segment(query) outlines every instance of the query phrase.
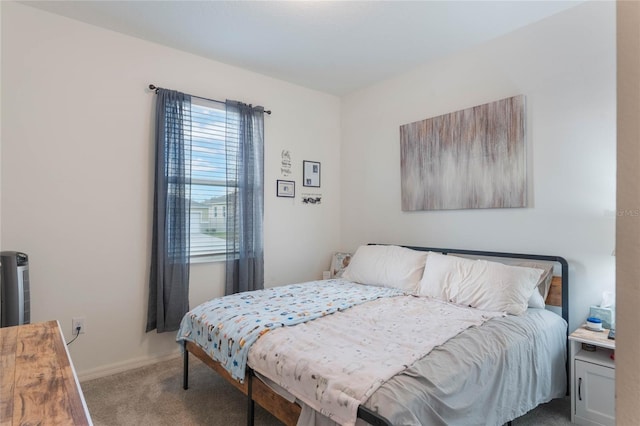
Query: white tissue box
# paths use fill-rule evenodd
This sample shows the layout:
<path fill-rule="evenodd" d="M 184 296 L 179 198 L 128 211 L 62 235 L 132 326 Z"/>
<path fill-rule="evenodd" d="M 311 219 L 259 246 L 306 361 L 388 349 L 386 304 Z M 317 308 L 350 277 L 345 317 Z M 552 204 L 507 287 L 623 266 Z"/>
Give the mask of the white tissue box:
<path fill-rule="evenodd" d="M 602 322 L 603 328 L 610 329 L 614 323 L 614 311 L 610 308 L 604 308 L 596 306 L 590 306 L 590 312 L 589 317 L 599 318 Z"/>

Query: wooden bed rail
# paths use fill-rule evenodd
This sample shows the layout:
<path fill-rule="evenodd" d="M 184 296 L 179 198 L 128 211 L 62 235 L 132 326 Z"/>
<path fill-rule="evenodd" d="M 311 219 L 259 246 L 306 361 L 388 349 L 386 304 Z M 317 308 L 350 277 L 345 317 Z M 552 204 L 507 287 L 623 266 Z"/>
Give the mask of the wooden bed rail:
<path fill-rule="evenodd" d="M 297 403 L 292 403 L 278 394 L 260 380 L 255 380 L 246 376 L 243 384 L 237 381 L 216 361 L 212 359 L 198 346 L 192 342 L 184 341 L 184 350 L 185 364 L 183 388 L 188 390 L 188 378 L 187 374 L 188 362 L 188 355 L 191 353 L 211 368 L 245 395 L 249 396 L 249 392 L 248 383 L 252 382 L 251 396 L 251 400 L 256 402 L 277 418 L 287 426 L 295 426 L 302 409 Z"/>

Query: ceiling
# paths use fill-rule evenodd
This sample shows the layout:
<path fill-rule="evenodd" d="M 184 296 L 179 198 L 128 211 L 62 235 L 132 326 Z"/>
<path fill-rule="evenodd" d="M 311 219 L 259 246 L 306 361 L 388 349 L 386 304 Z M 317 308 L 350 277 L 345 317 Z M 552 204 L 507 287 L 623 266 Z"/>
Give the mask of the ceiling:
<path fill-rule="evenodd" d="M 199 55 L 313 89 L 341 96 L 434 60 L 492 39 L 579 4 L 578 0 L 564 1 L 359 1 L 83 1 L 25 1 L 24 4 L 115 31 Z"/>

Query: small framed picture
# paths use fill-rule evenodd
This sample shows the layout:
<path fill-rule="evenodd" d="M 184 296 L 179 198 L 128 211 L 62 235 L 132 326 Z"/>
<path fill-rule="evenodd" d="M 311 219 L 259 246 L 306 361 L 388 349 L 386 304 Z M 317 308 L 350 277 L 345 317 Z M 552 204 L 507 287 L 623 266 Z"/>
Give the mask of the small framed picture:
<path fill-rule="evenodd" d="M 308 187 L 320 187 L 320 162 L 308 161 L 303 161 L 303 186 Z"/>
<path fill-rule="evenodd" d="M 277 197 L 286 197 L 295 198 L 295 182 L 286 180 L 277 180 Z"/>

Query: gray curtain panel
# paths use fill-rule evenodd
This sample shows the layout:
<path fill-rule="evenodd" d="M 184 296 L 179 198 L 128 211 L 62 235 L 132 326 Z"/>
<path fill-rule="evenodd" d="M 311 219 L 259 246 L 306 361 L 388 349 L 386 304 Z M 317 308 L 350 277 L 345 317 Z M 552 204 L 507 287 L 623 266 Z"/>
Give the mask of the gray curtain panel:
<path fill-rule="evenodd" d="M 189 309 L 189 260 L 190 238 L 189 222 L 190 216 L 191 150 L 191 96 L 179 92 L 163 89 L 157 89 L 156 118 L 155 188 L 154 195 L 153 228 L 147 323 L 146 332 L 156 329 L 158 333 L 177 330 L 184 315 Z"/>
<path fill-rule="evenodd" d="M 234 101 L 226 101 L 226 108 L 227 185 L 228 189 L 227 204 L 227 240 L 226 281 L 225 294 L 230 294 L 260 289 L 264 288 L 263 220 L 264 202 L 263 182 L 264 178 L 264 108 L 248 105 Z"/>

